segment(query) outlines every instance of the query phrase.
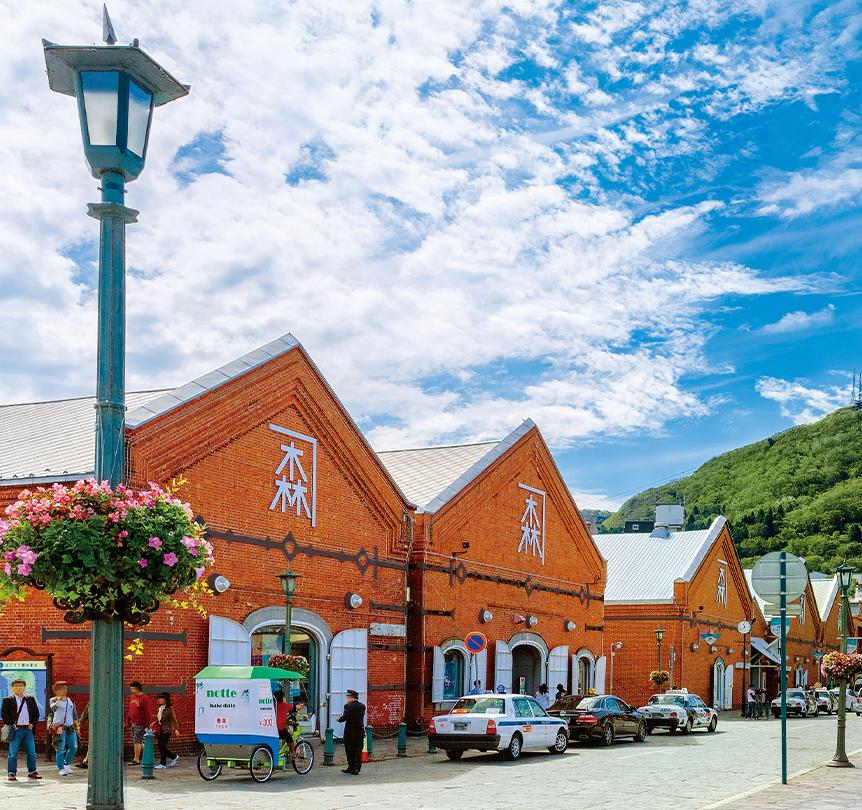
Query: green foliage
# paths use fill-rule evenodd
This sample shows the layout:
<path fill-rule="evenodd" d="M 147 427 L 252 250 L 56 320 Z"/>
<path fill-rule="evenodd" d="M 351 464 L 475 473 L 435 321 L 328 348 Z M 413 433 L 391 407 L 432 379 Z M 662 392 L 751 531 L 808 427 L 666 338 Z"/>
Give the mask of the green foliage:
<path fill-rule="evenodd" d="M 806 559 L 809 570 L 830 572 L 846 557 L 849 564 L 862 569 L 862 413 L 850 408 L 838 410 L 817 423 L 795 427 L 780 434 L 711 459 L 690 476 L 637 494 L 601 524 L 601 532 L 621 531 L 626 520 L 653 520 L 655 503 L 686 501 L 686 529 L 706 529 L 719 514 L 730 521 L 733 538 L 744 567 L 750 567 L 760 555 L 783 548 Z"/>

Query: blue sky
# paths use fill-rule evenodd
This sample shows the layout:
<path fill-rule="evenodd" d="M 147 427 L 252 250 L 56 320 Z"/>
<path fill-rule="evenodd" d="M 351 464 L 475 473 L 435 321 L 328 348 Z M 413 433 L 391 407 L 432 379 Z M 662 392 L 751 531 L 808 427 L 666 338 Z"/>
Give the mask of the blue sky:
<path fill-rule="evenodd" d="M 134 38 L 193 91 L 189 97 L 156 111 L 145 172 L 128 188 L 127 203 L 143 212 L 128 234 L 128 388 L 176 386 L 290 330 L 302 341 L 376 448 L 387 449 L 500 437 L 529 416 L 538 423 L 581 507 L 612 507 L 644 487 L 684 474 L 718 453 L 824 415 L 849 401 L 851 374 L 862 366 L 858 343 L 862 180 L 860 8 L 852 2 L 618 2 L 598 3 L 363 0 L 279 3 L 113 2 L 109 7 L 121 43 Z M 0 403 L 90 394 L 94 387 L 96 226 L 83 213 L 98 191 L 84 166 L 74 102 L 48 91 L 40 40 L 87 45 L 100 36 L 100 2 L 0 2 L 0 162 Z"/>

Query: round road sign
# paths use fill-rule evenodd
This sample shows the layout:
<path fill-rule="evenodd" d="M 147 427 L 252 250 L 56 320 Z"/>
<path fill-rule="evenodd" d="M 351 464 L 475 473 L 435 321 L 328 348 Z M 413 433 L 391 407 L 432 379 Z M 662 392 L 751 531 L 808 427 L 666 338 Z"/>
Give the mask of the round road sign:
<path fill-rule="evenodd" d="M 476 653 L 482 652 L 487 647 L 487 640 L 484 634 L 480 632 L 474 632 L 465 637 L 465 645 L 470 653 Z"/>
<path fill-rule="evenodd" d="M 768 603 L 776 605 L 780 604 L 781 589 L 780 568 L 781 564 L 780 559 L 781 552 L 772 552 L 760 558 L 755 565 L 752 571 L 752 586 L 755 593 Z M 787 604 L 796 599 L 804 592 L 808 582 L 808 573 L 803 561 L 794 555 L 786 553 L 786 574 L 785 587 Z"/>
<path fill-rule="evenodd" d="M 738 623 L 737 628 L 738 632 L 744 635 L 750 633 L 752 625 L 748 620 L 743 620 Z"/>

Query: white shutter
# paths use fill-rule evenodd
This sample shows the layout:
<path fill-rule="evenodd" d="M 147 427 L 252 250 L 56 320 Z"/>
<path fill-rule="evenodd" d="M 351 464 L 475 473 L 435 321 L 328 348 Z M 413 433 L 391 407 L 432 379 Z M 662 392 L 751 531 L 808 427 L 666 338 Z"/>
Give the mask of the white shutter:
<path fill-rule="evenodd" d="M 558 683 L 562 683 L 568 689 L 569 647 L 566 645 L 555 647 L 550 651 L 548 661 L 548 673 L 546 683 L 552 696 L 556 692 L 556 687 Z"/>
<path fill-rule="evenodd" d="M 432 693 L 432 703 L 439 703 L 443 700 L 444 688 L 444 680 L 445 660 L 443 650 L 436 645 L 433 649 Z"/>
<path fill-rule="evenodd" d="M 507 692 L 512 690 L 512 653 L 507 643 L 499 640 L 495 642 L 495 679 L 494 683 L 490 688 L 495 692 L 498 685 L 503 684 Z"/>
<path fill-rule="evenodd" d="M 727 709 L 731 709 L 733 700 L 733 691 L 734 669 L 732 665 L 726 667 L 724 675 L 724 704 L 722 708 Z"/>
<path fill-rule="evenodd" d="M 477 679 L 481 681 L 482 690 L 492 689 L 494 688 L 487 683 L 487 647 L 481 652 L 473 655 L 475 663 L 474 668 L 475 675 L 474 679 Z M 469 689 L 473 688 L 472 683 Z"/>
<path fill-rule="evenodd" d="M 210 614 L 209 619 L 208 665 L 228 665 L 251 666 L 251 638 L 243 626 L 228 618 L 220 617 Z"/>
<path fill-rule="evenodd" d="M 604 694 L 606 691 L 606 672 L 607 656 L 602 656 L 596 660 L 594 672 L 595 680 L 594 687 L 597 694 Z"/>
<path fill-rule="evenodd" d="M 330 665 L 330 725 L 333 729 L 335 738 L 343 737 L 344 724 L 337 722 L 335 718 L 341 715 L 346 699 L 347 690 L 352 689 L 360 693 L 359 700 L 367 705 L 367 664 L 368 642 L 366 629 L 350 629 L 337 634 L 332 641 Z"/>

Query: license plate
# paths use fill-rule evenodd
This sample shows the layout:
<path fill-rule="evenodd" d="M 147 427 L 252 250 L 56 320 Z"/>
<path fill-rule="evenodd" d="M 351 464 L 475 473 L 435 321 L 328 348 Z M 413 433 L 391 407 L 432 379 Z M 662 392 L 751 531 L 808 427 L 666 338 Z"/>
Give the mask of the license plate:
<path fill-rule="evenodd" d="M 464 722 L 455 722 L 453 725 L 455 731 L 467 731 L 468 727 L 468 723 Z"/>

